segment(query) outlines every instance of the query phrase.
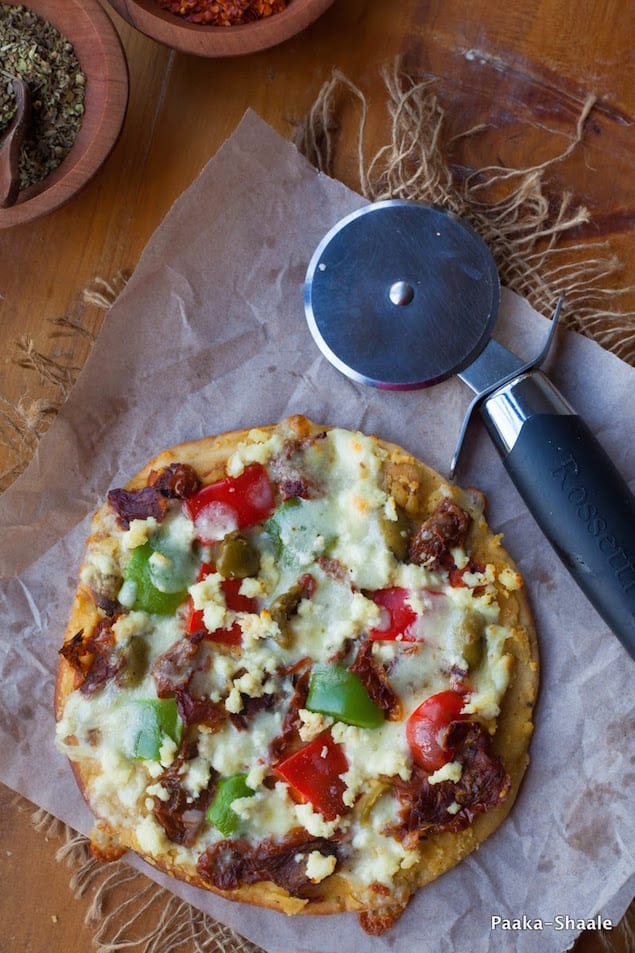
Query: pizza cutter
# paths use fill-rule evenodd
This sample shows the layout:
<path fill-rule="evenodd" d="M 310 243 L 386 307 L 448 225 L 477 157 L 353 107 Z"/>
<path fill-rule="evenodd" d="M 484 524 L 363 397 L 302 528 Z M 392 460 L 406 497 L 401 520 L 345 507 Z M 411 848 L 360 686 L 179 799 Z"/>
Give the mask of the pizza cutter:
<path fill-rule="evenodd" d="M 461 442 L 473 410 L 478 410 L 506 468 L 537 523 L 589 600 L 635 659 L 635 499 L 621 475 L 593 434 L 539 367 L 548 352 L 560 311 L 558 306 L 548 339 L 540 354 L 528 364 L 491 337 L 500 304 L 500 279 L 489 248 L 477 233 L 447 210 L 401 199 L 375 202 L 345 217 L 328 232 L 315 250 L 307 271 L 304 290 L 306 318 L 314 340 L 330 362 L 352 380 L 381 389 L 410 390 L 425 388 L 456 374 L 475 394 L 460 432 L 459 443 L 451 468 L 454 473 Z"/>

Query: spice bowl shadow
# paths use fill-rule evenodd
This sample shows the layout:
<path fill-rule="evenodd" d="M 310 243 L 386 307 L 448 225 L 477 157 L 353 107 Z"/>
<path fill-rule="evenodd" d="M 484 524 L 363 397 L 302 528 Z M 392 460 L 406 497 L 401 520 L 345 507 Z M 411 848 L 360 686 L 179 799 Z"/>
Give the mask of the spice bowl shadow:
<path fill-rule="evenodd" d="M 49 213 L 69 202 L 95 175 L 109 156 L 120 135 L 128 106 L 129 82 L 127 62 L 119 36 L 111 19 L 97 0 L 16 0 L 15 6 L 21 5 L 58 31 L 72 46 L 85 80 L 82 123 L 70 149 L 59 165 L 44 178 L 22 189 L 13 205 L 0 209 L 0 229 L 26 223 Z M 0 67 L 7 68 L 0 58 Z"/>
<path fill-rule="evenodd" d="M 209 58 L 238 56 L 260 51 L 279 44 L 294 36 L 306 28 L 331 6 L 334 0 L 290 0 L 285 8 L 274 14 L 242 24 L 219 26 L 190 22 L 168 10 L 162 9 L 158 0 L 108 0 L 111 6 L 133 27 L 160 43 L 179 51 Z"/>

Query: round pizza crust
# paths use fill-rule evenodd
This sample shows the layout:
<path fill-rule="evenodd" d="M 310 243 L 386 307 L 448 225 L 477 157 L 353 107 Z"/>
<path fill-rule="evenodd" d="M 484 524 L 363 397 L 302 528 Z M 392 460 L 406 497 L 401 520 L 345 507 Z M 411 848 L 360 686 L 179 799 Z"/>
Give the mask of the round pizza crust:
<path fill-rule="evenodd" d="M 393 925 L 415 891 L 438 878 L 479 847 L 503 822 L 511 810 L 529 761 L 529 749 L 533 726 L 532 716 L 539 684 L 539 662 L 537 638 L 526 590 L 522 583 L 511 592 L 497 583 L 501 625 L 510 626 L 512 633 L 504 648 L 514 659 L 511 676 L 496 724 L 493 751 L 502 758 L 511 783 L 509 794 L 499 806 L 476 816 L 470 827 L 457 833 L 445 832 L 427 837 L 421 844 L 419 865 L 402 872 L 392 894 L 353 893 L 346 879 L 335 873 L 317 886 L 314 897 L 300 901 L 270 881 L 247 885 L 230 891 L 219 890 L 197 875 L 166 858 L 158 861 L 144 852 L 134 834 L 134 825 L 127 831 L 113 830 L 99 817 L 91 840 L 95 854 L 106 860 L 116 858 L 129 848 L 170 875 L 228 898 L 288 913 L 330 914 L 355 910 L 367 932 L 378 934 Z M 449 496 L 472 516 L 466 548 L 475 560 L 486 563 L 518 573 L 517 567 L 502 545 L 500 536 L 491 531 L 484 516 L 485 499 L 479 491 L 465 490 L 447 482 L 440 474 L 395 444 L 376 438 L 387 455 L 383 476 L 391 493 L 414 520 L 423 521 L 441 495 Z M 224 478 L 226 461 L 250 433 L 251 427 L 177 445 L 158 454 L 124 486 L 130 491 L 145 486 L 151 473 L 177 462 L 192 465 L 205 485 Z M 80 630 L 90 631 L 98 620 L 98 611 L 90 590 L 80 583 L 76 592 L 65 634 L 66 642 Z M 298 414 L 274 425 L 258 426 L 257 430 L 268 434 L 279 431 L 290 438 L 302 439 L 333 429 Z M 76 672 L 61 656 L 55 694 L 55 715 L 60 720 L 67 698 L 76 686 Z M 90 761 L 72 762 L 73 771 L 84 796 L 95 765 Z M 108 532 L 106 514 L 109 508 L 105 505 L 96 512 L 87 544 Z"/>

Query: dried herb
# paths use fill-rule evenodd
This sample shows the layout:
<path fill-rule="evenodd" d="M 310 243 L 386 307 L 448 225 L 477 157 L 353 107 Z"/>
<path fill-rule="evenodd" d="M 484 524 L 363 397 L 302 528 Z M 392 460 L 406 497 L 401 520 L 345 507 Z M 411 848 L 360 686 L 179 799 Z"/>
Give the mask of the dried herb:
<path fill-rule="evenodd" d="M 161 7 L 191 22 L 216 26 L 229 26 L 249 23 L 282 11 L 287 7 L 289 0 L 156 0 Z"/>
<path fill-rule="evenodd" d="M 19 162 L 20 188 L 24 189 L 46 178 L 62 161 L 73 145 L 81 127 L 84 112 L 85 78 L 71 43 L 53 26 L 23 5 L 0 4 L 0 137 L 11 122 L 17 106 L 12 81 L 13 76 L 25 79 L 31 96 L 31 120 L 26 135 Z"/>

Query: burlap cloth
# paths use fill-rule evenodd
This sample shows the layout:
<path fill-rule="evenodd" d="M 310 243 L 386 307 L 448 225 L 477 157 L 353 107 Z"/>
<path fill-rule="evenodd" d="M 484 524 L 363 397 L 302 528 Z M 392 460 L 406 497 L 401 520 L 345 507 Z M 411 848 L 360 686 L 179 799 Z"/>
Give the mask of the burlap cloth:
<path fill-rule="evenodd" d="M 457 178 L 447 160 L 443 113 L 436 94 L 440 80 L 413 81 L 395 67 L 385 74 L 387 97 L 386 144 L 370 158 L 365 153 L 365 132 L 369 107 L 364 93 L 337 70 L 321 91 L 309 116 L 296 130 L 295 143 L 320 170 L 333 175 L 335 157 L 344 140 L 355 159 L 355 181 L 344 182 L 371 200 L 407 198 L 445 206 L 472 223 L 487 241 L 495 257 L 503 284 L 525 297 L 536 310 L 550 316 L 559 297 L 565 295 L 564 323 L 592 338 L 627 362 L 635 364 L 635 313 L 620 310 L 619 291 L 606 292 L 607 281 L 621 266 L 604 243 L 575 244 L 567 239 L 570 232 L 589 217 L 586 209 L 572 206 L 570 194 L 549 195 L 548 169 L 569 155 L 581 141 L 594 100 L 587 101 L 566 147 L 540 166 L 518 170 L 491 167 Z M 175 953 L 179 951 L 239 953 L 257 953 L 259 948 L 230 929 L 197 910 L 120 861 L 105 866 L 91 857 L 88 841 L 42 810 L 34 813 L 34 824 L 49 838 L 58 838 L 57 858 L 71 867 L 70 889 L 78 896 L 91 895 L 85 919 L 94 928 L 94 944 L 99 953 L 113 953 L 124 948 L 146 953 Z M 68 395 L 98 333 L 102 319 L 125 283 L 125 274 L 106 281 L 101 277 L 85 292 L 74 314 L 50 319 L 50 331 L 43 345 L 25 337 L 12 342 L 13 359 L 31 375 L 30 393 L 16 406 L 0 394 L 0 439 L 12 460 L 0 478 L 0 489 L 6 488 L 27 465 L 41 436 Z M 606 949 L 629 949 L 635 917 L 632 906 L 619 928 L 600 937 Z M 59 335 L 74 335 L 75 364 L 67 365 L 54 356 Z M 339 126 L 342 114 L 353 119 L 353 130 Z"/>

